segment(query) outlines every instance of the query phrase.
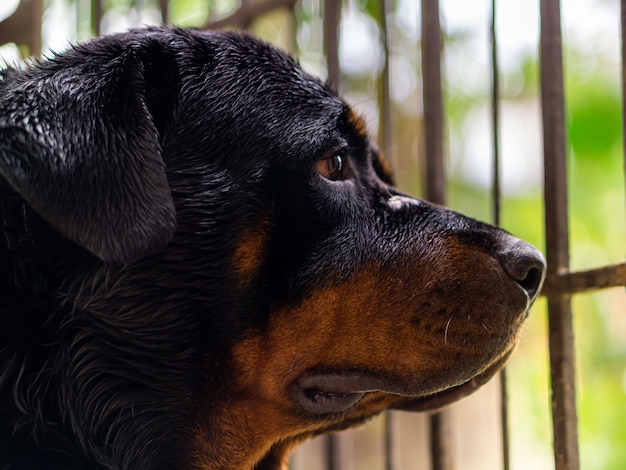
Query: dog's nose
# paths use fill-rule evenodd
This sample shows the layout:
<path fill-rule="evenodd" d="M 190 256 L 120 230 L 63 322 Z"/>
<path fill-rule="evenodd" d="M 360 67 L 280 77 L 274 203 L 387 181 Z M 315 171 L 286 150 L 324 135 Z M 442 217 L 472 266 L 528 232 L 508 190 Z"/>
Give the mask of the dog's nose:
<path fill-rule="evenodd" d="M 531 303 L 537 297 L 544 280 L 546 268 L 546 263 L 542 253 L 533 246 L 517 238 L 507 235 L 504 241 L 502 249 L 499 254 L 499 261 L 508 275 L 527 293 Z"/>

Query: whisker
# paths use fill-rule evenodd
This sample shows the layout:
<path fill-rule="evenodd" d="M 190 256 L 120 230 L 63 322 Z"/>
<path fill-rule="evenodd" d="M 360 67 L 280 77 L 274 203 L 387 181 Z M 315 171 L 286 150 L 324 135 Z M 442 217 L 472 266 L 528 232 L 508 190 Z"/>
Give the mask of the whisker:
<path fill-rule="evenodd" d="M 451 322 L 454 316 L 453 314 L 448 321 L 446 325 L 444 336 L 444 343 L 447 347 L 448 341 L 447 339 L 448 335 L 448 330 Z"/>

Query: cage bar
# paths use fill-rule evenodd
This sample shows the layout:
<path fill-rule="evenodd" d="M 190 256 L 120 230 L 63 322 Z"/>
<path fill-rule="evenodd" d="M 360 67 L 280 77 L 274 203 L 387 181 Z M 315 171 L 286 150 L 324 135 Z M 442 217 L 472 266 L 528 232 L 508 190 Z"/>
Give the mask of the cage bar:
<path fill-rule="evenodd" d="M 169 1 L 167 0 L 159 0 L 159 7 L 161 14 L 161 20 L 164 25 L 170 24 L 169 23 Z"/>
<path fill-rule="evenodd" d="M 622 80 L 622 114 L 623 136 L 624 141 L 623 144 L 623 168 L 625 185 L 624 190 L 626 197 L 626 0 L 620 0 L 621 24 L 620 22 L 621 30 L 621 46 L 622 58 L 621 62 Z M 626 269 L 624 269 L 624 284 L 626 287 Z"/>
<path fill-rule="evenodd" d="M 391 106 L 390 87 L 390 57 L 389 36 L 387 19 L 391 2 L 384 0 L 379 0 L 378 7 L 378 13 L 383 53 L 383 67 L 378 77 L 378 105 L 379 119 L 378 142 L 380 148 L 387 161 L 390 161 L 393 169 L 398 169 L 397 160 L 391 150 L 392 140 Z M 397 466 L 394 449 L 395 445 L 394 426 L 394 415 L 388 410 L 384 416 L 384 429 L 383 433 L 385 454 L 384 459 L 386 470 L 395 470 Z"/>
<path fill-rule="evenodd" d="M 558 0 L 540 0 L 541 20 L 540 50 L 543 130 L 544 138 L 544 162 L 546 250 L 549 277 L 556 277 L 569 271 L 569 246 L 565 125 L 560 4 Z M 574 343 L 571 298 L 569 294 L 557 293 L 548 297 L 550 360 L 552 395 L 552 412 L 554 447 L 555 470 L 577 470 L 579 466 L 575 379 Z"/>
<path fill-rule="evenodd" d="M 330 434 L 324 437 L 325 461 L 327 470 L 341 470 L 342 465 L 341 464 L 339 448 L 340 443 L 337 434 Z"/>
<path fill-rule="evenodd" d="M 491 0 L 490 30 L 491 62 L 491 111 L 493 164 L 492 183 L 492 217 L 494 225 L 499 226 L 501 222 L 501 192 L 500 169 L 500 95 L 497 28 L 497 9 L 496 0 Z M 508 408 L 507 371 L 505 367 L 499 374 L 500 416 L 500 422 L 502 441 L 502 469 L 510 470 L 509 419 Z"/>
<path fill-rule="evenodd" d="M 328 81 L 333 87 L 338 88 L 340 84 L 340 79 L 341 75 L 340 68 L 338 51 L 339 47 L 339 25 L 341 13 L 341 1 L 328 0 L 324 0 L 323 19 L 323 43 L 328 71 Z"/>
<path fill-rule="evenodd" d="M 92 26 L 95 36 L 101 36 L 101 24 L 103 16 L 104 8 L 104 0 L 93 0 L 91 5 L 92 21 Z"/>
<path fill-rule="evenodd" d="M 341 75 L 338 50 L 339 46 L 339 25 L 341 13 L 342 1 L 324 0 L 323 7 L 323 45 L 328 71 L 328 83 L 337 89 L 340 87 Z M 327 470 L 341 470 L 341 465 L 339 447 L 340 446 L 339 437 L 335 434 L 331 434 L 325 437 L 325 458 Z"/>
<path fill-rule="evenodd" d="M 426 198 L 432 202 L 439 204 L 445 204 L 445 179 L 443 145 L 443 105 L 441 75 L 441 52 L 442 48 L 441 31 L 438 0 L 422 0 L 422 42 L 421 46 L 423 83 L 424 129 L 424 143 L 426 162 Z"/>
<path fill-rule="evenodd" d="M 394 169 L 397 169 L 397 162 L 391 150 L 392 142 L 391 109 L 390 86 L 390 46 L 389 35 L 387 19 L 391 2 L 384 0 L 379 0 L 378 11 L 381 41 L 383 52 L 383 66 L 378 78 L 378 96 L 379 122 L 378 143 L 383 152 L 383 155 L 391 162 Z"/>
<path fill-rule="evenodd" d="M 445 177 L 443 143 L 444 135 L 444 126 L 441 69 L 441 58 L 442 44 L 439 7 L 439 0 L 422 0 L 422 35 L 421 42 L 423 85 L 424 126 L 424 141 L 426 170 L 425 191 L 427 200 L 439 204 L 445 204 Z M 452 468 L 450 420 L 449 411 L 445 410 L 430 416 L 430 440 L 431 466 L 433 470 L 447 470 Z"/>

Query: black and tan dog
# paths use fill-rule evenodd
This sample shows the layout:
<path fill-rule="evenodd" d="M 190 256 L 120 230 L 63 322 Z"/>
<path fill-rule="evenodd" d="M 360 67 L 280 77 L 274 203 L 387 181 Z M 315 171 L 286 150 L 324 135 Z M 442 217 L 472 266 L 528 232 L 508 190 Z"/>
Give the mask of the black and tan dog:
<path fill-rule="evenodd" d="M 155 28 L 94 40 L 30 67 L 0 74 L 0 469 L 283 469 L 291 448 L 310 436 L 355 425 L 384 409 L 430 410 L 464 397 L 489 379 L 509 357 L 528 309 L 540 289 L 544 268 L 543 257 L 531 246 L 495 228 L 399 193 L 392 187 L 386 165 L 368 139 L 361 120 L 328 86 L 302 72 L 290 57 L 254 39 L 232 32 L 207 33 Z"/>

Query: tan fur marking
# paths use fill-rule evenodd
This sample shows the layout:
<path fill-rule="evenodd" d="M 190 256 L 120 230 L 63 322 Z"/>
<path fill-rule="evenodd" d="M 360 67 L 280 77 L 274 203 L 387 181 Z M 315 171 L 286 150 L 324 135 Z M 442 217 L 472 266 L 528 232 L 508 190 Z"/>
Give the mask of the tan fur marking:
<path fill-rule="evenodd" d="M 267 470 L 283 469 L 292 444 L 329 427 L 339 427 L 342 420 L 369 416 L 405 399 L 401 397 L 378 392 L 368 394 L 340 419 L 311 417 L 297 407 L 292 398 L 294 383 L 310 369 L 372 371 L 387 375 L 400 382 L 415 396 L 423 396 L 465 382 L 501 358 L 515 342 L 522 317 L 522 299 L 517 296 L 519 289 L 495 263 L 491 257 L 457 242 L 452 238 L 441 242 L 421 258 L 419 264 L 409 262 L 391 267 L 369 265 L 347 281 L 318 290 L 297 306 L 280 308 L 270 314 L 269 325 L 261 331 L 250 331 L 248 337 L 233 347 L 230 365 L 236 372 L 232 386 L 227 391 L 228 401 L 204 422 L 211 422 L 211 436 L 199 420 L 196 432 L 196 454 L 199 468 L 214 469 L 250 470 L 261 460 Z"/>
<path fill-rule="evenodd" d="M 390 184 L 393 182 L 393 173 L 389 164 L 384 157 L 381 152 L 377 150 L 375 153 L 374 167 L 380 178 L 384 181 Z M 348 123 L 354 129 L 356 133 L 365 138 L 367 137 L 368 133 L 367 127 L 364 120 L 352 109 L 350 108 L 348 112 Z"/>
<path fill-rule="evenodd" d="M 234 269 L 235 273 L 239 280 L 239 284 L 243 286 L 250 283 L 257 275 L 265 260 L 268 238 L 268 230 L 269 222 L 263 221 L 255 227 L 244 232 L 239 241 L 236 247 L 233 259 Z"/>
<path fill-rule="evenodd" d="M 348 122 L 356 132 L 360 135 L 364 137 L 368 135 L 367 127 L 364 120 L 350 107 L 348 114 Z"/>

